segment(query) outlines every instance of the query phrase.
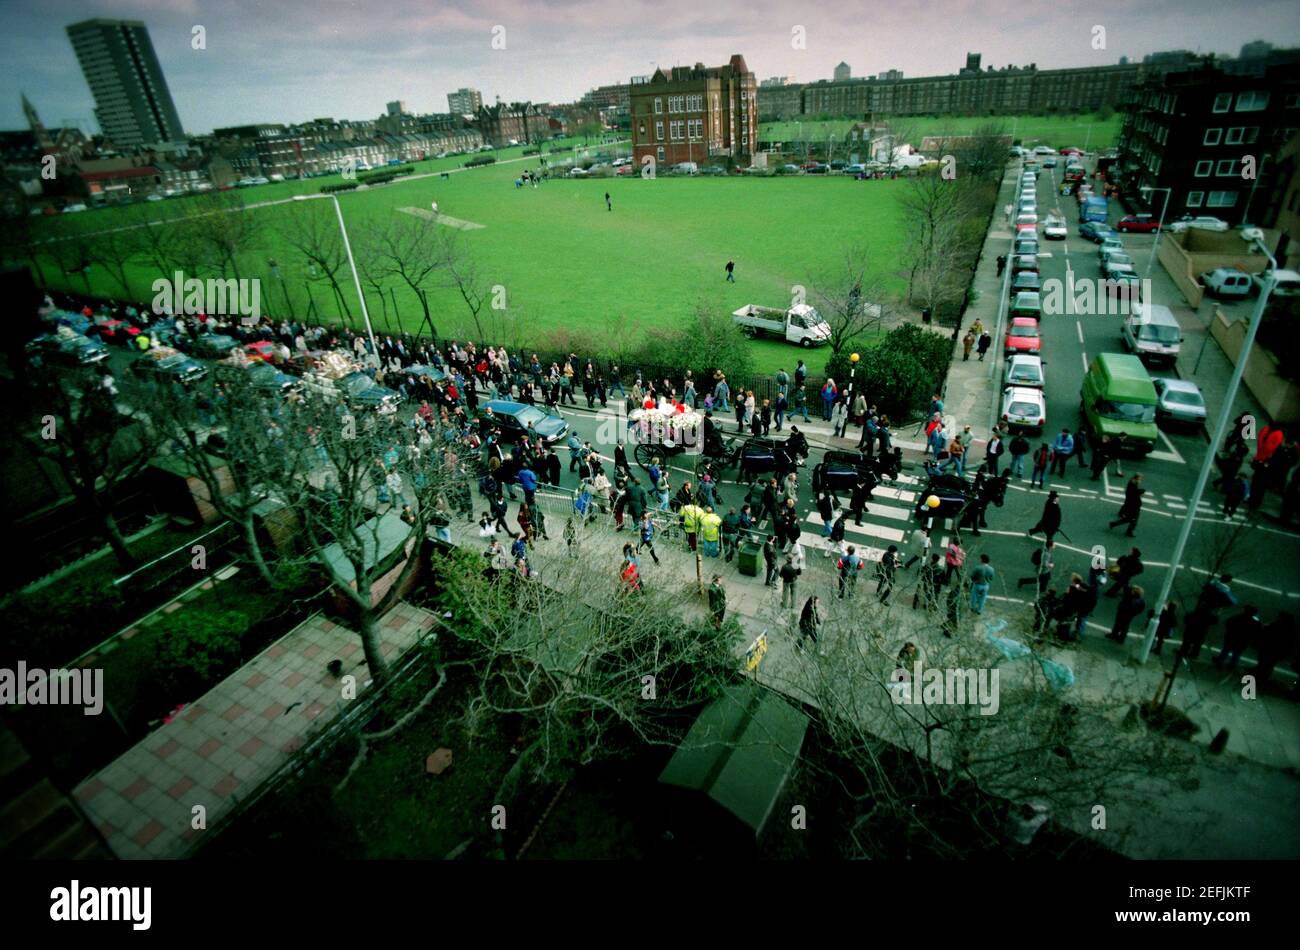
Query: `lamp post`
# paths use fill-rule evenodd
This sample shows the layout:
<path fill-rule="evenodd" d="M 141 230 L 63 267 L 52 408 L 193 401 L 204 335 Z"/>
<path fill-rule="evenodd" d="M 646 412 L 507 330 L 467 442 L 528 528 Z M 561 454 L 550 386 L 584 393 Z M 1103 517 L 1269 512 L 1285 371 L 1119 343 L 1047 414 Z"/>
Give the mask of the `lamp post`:
<path fill-rule="evenodd" d="M 1269 154 L 1262 154 L 1260 160 L 1259 167 L 1257 168 L 1254 180 L 1243 213 L 1242 222 L 1249 223 L 1249 211 L 1252 204 L 1254 195 L 1262 175 L 1264 165 L 1269 158 Z"/>
<path fill-rule="evenodd" d="M 847 391 L 845 419 L 848 420 L 852 411 L 852 406 L 854 382 L 854 378 L 857 364 L 860 360 L 860 353 L 854 352 L 849 356 L 851 365 L 850 372 L 850 377 Z M 844 429 L 847 430 L 847 421 Z"/>
<path fill-rule="evenodd" d="M 327 198 L 332 200 L 336 213 L 348 261 L 358 296 L 361 310 L 372 349 L 372 356 L 376 364 L 379 365 L 379 350 L 372 327 L 364 294 L 355 263 L 346 227 L 337 195 L 330 193 L 311 195 L 295 195 L 294 200 L 312 200 L 320 198 Z"/>
<path fill-rule="evenodd" d="M 1147 196 L 1156 191 L 1163 191 L 1165 196 L 1154 242 L 1144 276 L 1149 279 L 1159 243 L 1163 230 L 1163 225 L 1172 188 L 1160 188 L 1145 186 L 1140 189 Z"/>
<path fill-rule="evenodd" d="M 1139 664 L 1144 664 L 1149 656 L 1161 615 L 1167 602 L 1215 459 L 1215 449 L 1223 443 L 1233 411 L 1233 406 L 1248 359 L 1270 295 L 1275 284 L 1277 266 L 1274 258 L 1257 238 L 1246 239 L 1268 258 L 1272 269 L 1264 279 L 1262 288 L 1235 363 L 1234 370 L 1226 391 L 1212 442 L 1202 463 L 1195 488 L 1188 502 L 1188 515 L 1183 521 L 1168 569 L 1137 659 Z"/>

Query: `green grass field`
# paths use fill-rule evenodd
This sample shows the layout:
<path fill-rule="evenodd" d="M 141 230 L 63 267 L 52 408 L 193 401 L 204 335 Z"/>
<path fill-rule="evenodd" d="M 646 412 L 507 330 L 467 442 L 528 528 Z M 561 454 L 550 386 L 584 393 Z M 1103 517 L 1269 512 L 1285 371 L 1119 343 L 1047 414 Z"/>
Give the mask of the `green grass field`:
<path fill-rule="evenodd" d="M 1048 144 L 1058 148 L 1071 144 L 1092 149 L 1114 145 L 1121 127 L 1123 116 L 1116 114 L 1104 120 L 1095 115 L 1057 116 L 1032 115 L 988 117 L 919 116 L 887 118 L 883 120 L 905 133 L 919 147 L 920 139 L 930 136 L 954 136 L 968 134 L 976 128 L 996 122 L 1009 134 L 1029 145 Z M 809 142 L 825 142 L 828 137 L 842 139 L 856 120 L 850 119 L 828 120 L 767 122 L 760 125 L 760 140 L 768 142 L 798 142 L 801 136 Z"/>
<path fill-rule="evenodd" d="M 506 288 L 508 314 L 522 324 L 524 339 L 543 339 L 552 328 L 581 328 L 624 317 L 633 331 L 684 320 L 698 301 L 728 313 L 747 302 L 785 306 L 796 283 L 812 289 L 842 269 L 844 248 L 865 245 L 879 277 L 900 292 L 902 227 L 897 198 L 907 186 L 906 181 L 858 182 L 843 178 L 696 178 L 552 180 L 537 188 L 515 189 L 513 178 L 536 162 L 504 163 L 516 149 L 498 153 L 498 164 L 440 178 L 394 183 L 340 195 L 353 244 L 361 241 L 366 222 L 438 201 L 441 213 L 485 226 L 461 233 L 485 283 Z M 241 276 L 262 278 L 262 310 L 275 317 L 285 312 L 285 292 L 295 313 L 308 312 L 305 265 L 273 229 L 288 204 L 254 209 L 267 226 L 260 246 L 242 256 Z M 433 293 L 434 322 L 441 334 L 467 336 L 468 310 L 452 288 Z M 130 221 L 129 208 L 108 208 L 41 223 L 51 229 L 73 226 L 97 232 Z M 260 186 L 224 194 L 253 202 L 280 201 L 294 194 L 315 192 L 332 178 Z M 797 348 L 775 340 L 752 343 L 759 372 L 794 365 Z M 401 325 L 414 330 L 420 323 L 419 305 L 411 290 L 393 285 Z M 155 272 L 142 260 L 131 270 L 132 297 L 148 301 Z M 94 292 L 121 298 L 121 289 L 103 267 L 93 267 L 89 276 Z M 398 320 L 367 292 L 372 321 L 380 334 L 398 326 Z M 65 282 L 52 260 L 43 263 L 47 279 L 66 290 L 84 291 L 80 276 Z M 312 290 L 317 307 L 336 317 L 327 285 L 317 282 Z M 184 198 L 144 205 L 156 216 L 180 213 Z M 421 171 L 460 166 L 461 158 L 422 163 Z M 735 285 L 724 282 L 723 266 L 730 257 L 737 262 Z M 349 275 L 344 288 L 354 315 L 358 313 Z M 267 259 L 276 258 L 282 279 L 271 278 Z M 327 201 L 313 203 L 321 214 L 333 214 Z M 614 211 L 606 211 L 603 195 L 610 191 Z M 821 360 L 814 356 L 809 365 L 818 373 Z"/>

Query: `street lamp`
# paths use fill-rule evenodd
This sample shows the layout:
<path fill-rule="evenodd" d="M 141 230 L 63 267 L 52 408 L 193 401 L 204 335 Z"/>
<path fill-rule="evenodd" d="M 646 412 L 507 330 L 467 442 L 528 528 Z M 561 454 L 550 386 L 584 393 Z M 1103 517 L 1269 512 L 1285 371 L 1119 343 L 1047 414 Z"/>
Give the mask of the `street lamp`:
<path fill-rule="evenodd" d="M 1268 258 L 1271 268 L 1263 277 L 1261 290 L 1237 358 L 1233 373 L 1225 393 L 1213 440 L 1204 458 L 1193 493 L 1188 503 L 1188 515 L 1183 521 L 1167 573 L 1163 582 L 1138 658 L 1140 664 L 1145 663 L 1152 647 L 1160 617 L 1165 607 L 1215 459 L 1215 450 L 1223 443 L 1233 410 L 1233 406 L 1248 359 L 1270 295 L 1276 283 L 1277 262 L 1258 237 L 1246 237 L 1243 233 L 1243 239 Z"/>
<path fill-rule="evenodd" d="M 323 194 L 293 195 L 294 200 L 303 201 L 324 198 L 331 199 L 334 205 L 348 261 L 358 296 L 363 317 L 371 345 L 373 360 L 379 365 L 379 350 L 368 313 L 365 296 L 363 292 L 337 195 L 329 193 Z"/>
<path fill-rule="evenodd" d="M 1153 191 L 1163 191 L 1165 196 L 1155 238 L 1149 258 L 1145 276 L 1149 279 L 1158 246 L 1163 230 L 1163 225 L 1172 188 L 1158 188 L 1150 186 L 1145 186 L 1140 189 L 1145 196 L 1149 196 Z"/>

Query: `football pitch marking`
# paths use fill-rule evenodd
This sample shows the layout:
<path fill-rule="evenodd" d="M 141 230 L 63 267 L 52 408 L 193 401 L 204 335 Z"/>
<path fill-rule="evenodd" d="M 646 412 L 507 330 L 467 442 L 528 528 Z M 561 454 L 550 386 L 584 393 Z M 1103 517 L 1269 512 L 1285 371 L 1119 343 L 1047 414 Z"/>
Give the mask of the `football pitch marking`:
<path fill-rule="evenodd" d="M 430 210 L 414 207 L 402 207 L 395 210 L 405 213 L 433 220 L 447 226 L 464 230 L 484 229 L 485 225 L 480 224 L 449 216 L 441 213 L 435 213 Z"/>

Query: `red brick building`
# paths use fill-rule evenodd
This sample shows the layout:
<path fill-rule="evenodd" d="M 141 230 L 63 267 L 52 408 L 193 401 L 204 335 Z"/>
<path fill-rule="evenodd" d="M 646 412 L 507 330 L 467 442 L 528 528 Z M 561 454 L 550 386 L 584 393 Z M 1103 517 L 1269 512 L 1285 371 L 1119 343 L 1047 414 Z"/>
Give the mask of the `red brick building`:
<path fill-rule="evenodd" d="M 661 167 L 680 163 L 749 165 L 758 143 L 757 82 L 741 55 L 736 54 L 722 67 L 706 68 L 701 62 L 692 67 L 674 67 L 667 72 L 659 68 L 650 78 L 634 77 L 630 89 L 634 160 L 639 168 L 648 155 Z"/>

